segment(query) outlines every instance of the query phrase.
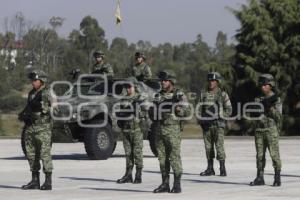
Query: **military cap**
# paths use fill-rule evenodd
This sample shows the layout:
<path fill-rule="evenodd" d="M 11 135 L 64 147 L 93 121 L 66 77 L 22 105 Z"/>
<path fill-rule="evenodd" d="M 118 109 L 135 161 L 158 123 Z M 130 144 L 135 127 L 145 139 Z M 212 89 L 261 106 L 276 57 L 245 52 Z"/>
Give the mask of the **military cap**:
<path fill-rule="evenodd" d="M 138 80 L 134 77 L 129 77 L 125 80 L 124 87 L 126 87 L 127 88 L 132 86 L 136 87 L 138 84 Z"/>
<path fill-rule="evenodd" d="M 274 77 L 270 74 L 263 74 L 259 76 L 258 81 L 259 86 L 266 85 L 272 85 L 270 86 L 275 87 L 275 82 Z"/>
<path fill-rule="evenodd" d="M 40 80 L 45 83 L 46 81 L 47 83 L 48 78 L 46 73 L 44 71 L 40 70 L 35 70 L 31 72 L 28 74 L 28 77 L 31 81 Z"/>
<path fill-rule="evenodd" d="M 169 70 L 163 70 L 162 72 L 161 70 L 158 74 L 158 78 L 162 81 L 163 80 L 168 80 L 172 82 L 174 85 L 176 82 L 176 76 L 174 72 L 175 71 Z"/>
<path fill-rule="evenodd" d="M 222 78 L 219 72 L 209 72 L 207 75 L 207 81 L 211 81 L 215 80 L 219 82 L 220 82 Z"/>
<path fill-rule="evenodd" d="M 146 59 L 146 57 L 144 53 L 140 52 L 136 52 L 135 54 L 135 58 L 139 58 L 142 57 L 145 61 Z"/>
<path fill-rule="evenodd" d="M 104 57 L 105 54 L 103 54 L 105 53 L 100 50 L 98 50 L 94 52 L 93 55 L 95 58 L 102 57 Z"/>

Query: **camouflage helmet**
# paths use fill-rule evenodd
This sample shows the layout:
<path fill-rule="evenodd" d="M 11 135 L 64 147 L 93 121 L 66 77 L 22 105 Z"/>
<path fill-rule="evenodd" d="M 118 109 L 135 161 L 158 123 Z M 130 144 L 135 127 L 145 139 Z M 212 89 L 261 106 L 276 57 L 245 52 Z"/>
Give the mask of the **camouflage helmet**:
<path fill-rule="evenodd" d="M 47 75 L 44 71 L 40 70 L 35 70 L 33 71 L 28 74 L 28 78 L 32 81 L 39 80 L 45 83 L 46 81 L 47 83 L 48 79 Z"/>
<path fill-rule="evenodd" d="M 146 57 L 144 53 L 140 52 L 136 52 L 135 55 L 135 57 L 136 59 L 142 57 L 145 61 L 146 59 Z"/>
<path fill-rule="evenodd" d="M 158 78 L 162 81 L 164 80 L 168 80 L 170 81 L 174 84 L 176 84 L 176 76 L 174 71 L 170 70 L 162 70 L 164 71 L 160 71 L 158 74 Z"/>
<path fill-rule="evenodd" d="M 263 74 L 259 76 L 258 81 L 259 86 L 266 85 L 271 85 L 269 86 L 275 87 L 275 81 L 273 75 L 269 74 Z"/>
<path fill-rule="evenodd" d="M 103 58 L 105 54 L 103 54 L 105 53 L 100 50 L 98 50 L 93 53 L 93 57 L 98 58 L 98 57 L 102 57 Z"/>
<path fill-rule="evenodd" d="M 219 72 L 209 72 L 207 75 L 207 81 L 211 81 L 215 80 L 219 82 L 221 82 L 222 77 Z"/>
<path fill-rule="evenodd" d="M 134 86 L 135 88 L 138 84 L 138 80 L 134 77 L 128 77 L 125 81 L 124 85 L 126 88 L 129 87 Z"/>

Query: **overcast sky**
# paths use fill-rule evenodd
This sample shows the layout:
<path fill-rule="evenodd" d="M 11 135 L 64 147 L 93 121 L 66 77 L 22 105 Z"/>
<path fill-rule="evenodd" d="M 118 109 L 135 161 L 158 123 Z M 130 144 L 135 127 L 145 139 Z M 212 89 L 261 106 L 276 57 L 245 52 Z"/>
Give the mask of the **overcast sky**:
<path fill-rule="evenodd" d="M 123 22 L 121 27 L 116 26 L 114 14 L 117 0 L 1 0 L 0 15 L 0 30 L 3 31 L 3 22 L 6 17 L 11 17 L 17 12 L 22 12 L 27 19 L 32 21 L 34 24 L 39 23 L 47 25 L 49 20 L 52 16 L 59 16 L 65 18 L 64 24 L 58 31 L 61 36 L 67 37 L 70 31 L 74 29 L 78 29 L 80 22 L 84 16 L 89 15 L 97 19 L 100 25 L 106 31 L 106 38 L 110 41 L 115 37 L 125 37 L 128 42 L 136 42 L 139 40 L 146 40 L 155 45 L 159 43 L 169 42 L 176 44 L 195 41 L 197 34 L 201 33 L 204 39 L 210 46 L 214 46 L 217 32 L 220 30 L 227 33 L 229 39 L 232 39 L 236 30 L 240 27 L 239 23 L 226 7 L 239 8 L 241 4 L 245 4 L 248 0 L 121 0 L 121 13 L 123 18 Z"/>

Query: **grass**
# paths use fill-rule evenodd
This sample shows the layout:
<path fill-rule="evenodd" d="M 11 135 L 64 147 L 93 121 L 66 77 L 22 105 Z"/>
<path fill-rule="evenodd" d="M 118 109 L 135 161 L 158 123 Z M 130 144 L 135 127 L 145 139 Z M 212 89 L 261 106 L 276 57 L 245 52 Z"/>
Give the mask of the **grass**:
<path fill-rule="evenodd" d="M 188 139 L 201 138 L 202 136 L 202 130 L 199 125 L 193 122 L 189 123 L 184 126 L 183 134 L 183 138 L 187 139 L 188 137 Z"/>
<path fill-rule="evenodd" d="M 23 128 L 23 123 L 18 120 L 16 114 L 3 114 L 2 113 L 1 118 L 2 131 L 0 135 L 2 136 L 9 137 L 20 137 L 22 128 Z"/>
<path fill-rule="evenodd" d="M 16 114 L 3 114 L 1 115 L 2 127 L 2 131 L 0 134 L 0 136 L 6 138 L 6 137 L 11 138 L 16 138 L 20 137 L 22 128 L 23 128 L 23 123 L 18 120 Z M 202 131 L 198 124 L 192 122 L 184 125 L 183 138 L 200 138 L 202 135 Z"/>

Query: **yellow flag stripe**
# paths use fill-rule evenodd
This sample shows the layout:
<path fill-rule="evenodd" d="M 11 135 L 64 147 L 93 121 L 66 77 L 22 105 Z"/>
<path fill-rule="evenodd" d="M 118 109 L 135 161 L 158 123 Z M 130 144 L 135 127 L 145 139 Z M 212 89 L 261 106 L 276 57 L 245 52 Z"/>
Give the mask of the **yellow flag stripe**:
<path fill-rule="evenodd" d="M 118 0 L 117 5 L 116 12 L 115 10 L 116 23 L 117 25 L 121 23 L 122 21 L 121 13 L 120 8 L 120 0 Z"/>

